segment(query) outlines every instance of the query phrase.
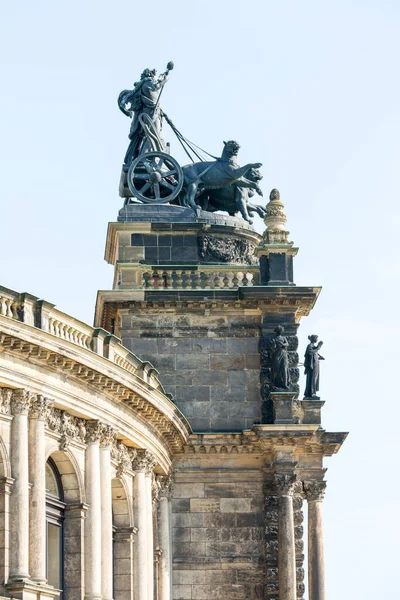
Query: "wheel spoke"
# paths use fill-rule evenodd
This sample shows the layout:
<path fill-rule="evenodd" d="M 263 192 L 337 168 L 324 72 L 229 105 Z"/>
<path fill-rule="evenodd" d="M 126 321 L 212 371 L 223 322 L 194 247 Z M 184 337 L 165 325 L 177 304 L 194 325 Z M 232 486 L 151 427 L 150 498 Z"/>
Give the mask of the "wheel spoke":
<path fill-rule="evenodd" d="M 149 161 L 148 160 L 144 160 L 143 163 L 144 167 L 149 175 L 150 174 L 153 172 L 153 168 Z"/>
<path fill-rule="evenodd" d="M 148 180 L 150 175 L 147 173 L 135 173 L 133 177 L 135 179 L 144 180 Z"/>
<path fill-rule="evenodd" d="M 176 169 L 172 169 L 168 171 L 162 173 L 163 177 L 166 177 L 174 175 L 177 173 Z"/>
<path fill-rule="evenodd" d="M 164 179 L 159 183 L 165 187 L 166 187 L 171 190 L 175 190 L 175 186 L 174 186 L 166 180 Z"/>
<path fill-rule="evenodd" d="M 155 197 L 156 199 L 160 199 L 160 187 L 158 183 L 154 183 L 154 189 Z"/>
<path fill-rule="evenodd" d="M 151 182 L 148 181 L 140 190 L 140 193 L 143 194 L 151 187 Z"/>

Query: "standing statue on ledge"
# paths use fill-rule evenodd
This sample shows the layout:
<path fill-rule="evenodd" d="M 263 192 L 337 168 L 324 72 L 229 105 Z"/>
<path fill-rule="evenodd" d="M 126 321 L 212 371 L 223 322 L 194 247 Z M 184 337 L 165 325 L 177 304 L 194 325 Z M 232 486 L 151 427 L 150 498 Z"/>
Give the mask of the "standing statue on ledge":
<path fill-rule="evenodd" d="M 318 353 L 323 344 L 323 341 L 318 342 L 318 335 L 311 335 L 307 337 L 310 341 L 306 349 L 304 363 L 306 378 L 306 387 L 304 397 L 318 399 L 317 393 L 319 390 L 319 360 L 326 360 Z"/>
<path fill-rule="evenodd" d="M 283 336 L 284 328 L 278 325 L 275 329 L 276 336 L 272 338 L 271 343 L 272 383 L 275 388 L 278 389 L 288 390 L 290 382 L 288 351 L 288 343 L 287 338 Z"/>
<path fill-rule="evenodd" d="M 127 116 L 132 118 L 129 136 L 128 136 L 131 141 L 125 156 L 124 163 L 126 170 L 143 149 L 141 147 L 142 143 L 145 139 L 144 130 L 139 118 L 143 114 L 148 116 L 152 123 L 153 130 L 159 135 L 162 127 L 162 113 L 159 103 L 160 97 L 164 86 L 167 81 L 169 72 L 174 66 L 173 62 L 169 62 L 167 66 L 167 70 L 157 78 L 155 69 L 146 69 L 142 72 L 140 82 L 134 82 L 134 90 L 123 90 L 118 97 L 118 105 L 121 111 Z"/>

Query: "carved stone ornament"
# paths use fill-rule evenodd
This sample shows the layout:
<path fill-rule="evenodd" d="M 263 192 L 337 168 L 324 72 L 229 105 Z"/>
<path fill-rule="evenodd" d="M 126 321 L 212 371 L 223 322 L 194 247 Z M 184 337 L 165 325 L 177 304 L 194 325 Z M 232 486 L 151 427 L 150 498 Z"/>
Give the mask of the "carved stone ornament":
<path fill-rule="evenodd" d="M 46 412 L 45 416 L 46 422 L 46 427 L 51 431 L 60 436 L 60 449 L 65 450 L 68 445 L 73 441 L 85 443 L 86 435 L 86 420 L 73 416 L 62 410 L 55 408 L 49 408 Z"/>
<path fill-rule="evenodd" d="M 0 388 L 0 413 L 5 414 L 9 414 L 10 412 L 10 406 L 12 394 L 13 389 L 9 388 Z"/>
<path fill-rule="evenodd" d="M 32 401 L 33 395 L 25 389 L 18 389 L 12 391 L 11 402 L 11 411 L 13 415 L 27 415 Z"/>
<path fill-rule="evenodd" d="M 306 497 L 308 501 L 321 501 L 323 500 L 326 488 L 326 481 L 304 481 L 304 490 Z"/>
<path fill-rule="evenodd" d="M 86 423 L 86 444 L 100 442 L 103 433 L 103 429 L 104 425 L 100 422 L 96 420 L 88 420 Z"/>
<path fill-rule="evenodd" d="M 296 484 L 297 478 L 296 480 L 296 475 L 292 474 L 275 474 L 275 480 L 277 492 L 279 496 L 292 496 L 295 490 Z"/>
<path fill-rule="evenodd" d="M 214 235 L 203 235 L 198 237 L 199 248 L 200 256 L 206 260 L 222 262 L 233 264 L 253 265 L 258 263 L 258 259 L 254 255 L 254 250 L 255 246 L 246 240 L 227 238 L 229 237 L 218 237 Z"/>
<path fill-rule="evenodd" d="M 157 460 L 151 452 L 147 450 L 138 450 L 136 456 L 133 461 L 132 466 L 133 470 L 139 472 L 143 471 L 147 474 L 153 473 L 152 472 L 157 463 Z"/>
<path fill-rule="evenodd" d="M 117 433 L 111 426 L 106 424 L 102 424 L 102 428 L 100 441 L 101 447 L 106 448 L 111 448 L 115 442 Z"/>
<path fill-rule="evenodd" d="M 46 420 L 49 410 L 53 407 L 54 401 L 48 398 L 41 395 L 37 395 L 33 400 L 30 409 L 30 417 L 35 419 L 42 420 Z"/>
<path fill-rule="evenodd" d="M 173 491 L 174 483 L 171 475 L 167 475 L 169 476 L 157 476 L 157 480 L 158 480 L 160 486 L 159 493 L 159 497 L 170 499 L 173 495 Z"/>
<path fill-rule="evenodd" d="M 132 470 L 132 463 L 135 458 L 137 454 L 137 450 L 133 448 L 129 448 L 122 442 L 118 442 L 112 446 L 111 451 L 111 455 L 113 459 L 117 461 L 116 476 L 117 478 L 121 478 L 126 472 Z"/>

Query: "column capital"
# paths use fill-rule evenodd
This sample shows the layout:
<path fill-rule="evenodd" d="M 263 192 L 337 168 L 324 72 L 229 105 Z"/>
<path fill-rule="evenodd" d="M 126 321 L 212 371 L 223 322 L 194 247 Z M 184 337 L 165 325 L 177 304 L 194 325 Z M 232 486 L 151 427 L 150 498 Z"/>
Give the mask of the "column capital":
<path fill-rule="evenodd" d="M 136 455 L 132 463 L 132 467 L 134 471 L 143 472 L 147 475 L 150 475 L 157 464 L 157 460 L 151 452 L 147 450 L 138 450 Z"/>
<path fill-rule="evenodd" d="M 296 488 L 297 478 L 295 474 L 281 473 L 276 473 L 274 477 L 278 496 L 293 496 Z"/>
<path fill-rule="evenodd" d="M 311 481 L 304 481 L 304 486 L 303 484 L 305 494 L 307 501 L 321 501 L 323 500 L 327 484 L 326 481 L 319 481 L 313 480 Z"/>
<path fill-rule="evenodd" d="M 86 444 L 93 443 L 99 443 L 102 437 L 103 431 L 103 425 L 100 421 L 96 420 L 87 420 L 86 423 Z"/>
<path fill-rule="evenodd" d="M 30 418 L 44 421 L 47 417 L 48 412 L 54 406 L 54 401 L 42 395 L 36 395 L 32 400 L 29 413 Z"/>
<path fill-rule="evenodd" d="M 160 475 L 156 477 L 159 484 L 159 498 L 164 498 L 171 499 L 173 492 L 174 484 L 173 479 L 171 474 L 165 476 Z"/>
<path fill-rule="evenodd" d="M 105 424 L 101 424 L 101 431 L 100 444 L 102 448 L 106 448 L 109 449 L 115 444 L 116 440 L 117 432 L 109 425 Z"/>
<path fill-rule="evenodd" d="M 28 390 L 24 389 L 17 389 L 12 391 L 11 400 L 11 411 L 13 415 L 27 415 L 29 411 L 31 404 L 33 396 Z"/>

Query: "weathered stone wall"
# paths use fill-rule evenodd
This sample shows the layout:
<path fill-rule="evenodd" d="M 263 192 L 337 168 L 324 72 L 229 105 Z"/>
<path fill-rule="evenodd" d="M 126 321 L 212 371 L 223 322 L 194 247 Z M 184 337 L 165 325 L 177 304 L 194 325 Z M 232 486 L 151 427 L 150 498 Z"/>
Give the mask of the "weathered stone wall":
<path fill-rule="evenodd" d="M 250 600 L 262 597 L 264 573 L 264 526 L 265 520 L 262 478 L 262 469 L 257 470 L 251 467 L 252 458 L 246 458 L 249 469 L 244 469 L 243 457 L 224 454 L 223 446 L 218 455 L 206 455 L 203 461 L 196 459 L 198 470 L 182 470 L 182 462 L 187 464 L 188 460 L 178 461 L 175 466 L 175 483 L 172 504 L 173 576 L 173 600 L 199 599 Z"/>
<path fill-rule="evenodd" d="M 169 313 L 165 308 L 144 310 L 139 308 L 123 312 L 120 336 L 124 345 L 143 360 L 148 360 L 160 371 L 160 379 L 168 393 L 172 394 L 176 404 L 188 419 L 194 431 L 202 432 L 217 431 L 241 431 L 250 427 L 261 418 L 259 335 L 260 331 L 261 315 L 254 311 L 237 311 L 217 310 L 210 312 L 203 308 L 173 308 Z"/>

